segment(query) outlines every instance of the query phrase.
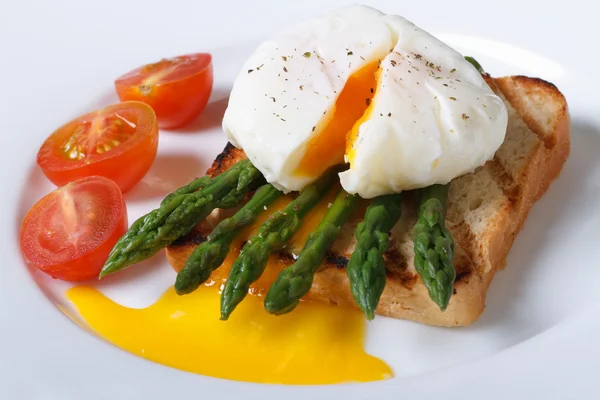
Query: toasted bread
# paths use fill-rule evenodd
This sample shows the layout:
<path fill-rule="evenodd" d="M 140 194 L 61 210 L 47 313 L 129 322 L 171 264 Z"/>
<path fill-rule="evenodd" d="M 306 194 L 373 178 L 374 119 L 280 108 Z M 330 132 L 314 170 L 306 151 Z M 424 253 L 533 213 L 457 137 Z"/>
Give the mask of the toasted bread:
<path fill-rule="evenodd" d="M 487 84 L 504 100 L 508 109 L 509 119 L 506 138 L 493 159 L 473 172 L 454 179 L 451 183 L 448 201 L 447 225 L 453 235 L 456 245 L 454 263 L 457 273 L 453 295 L 447 308 L 443 313 L 430 298 L 413 265 L 412 229 L 416 219 L 416 204 L 409 196 L 404 206 L 402 218 L 391 231 L 389 248 L 385 254 L 387 273 L 387 283 L 377 310 L 377 314 L 395 318 L 412 320 L 431 325 L 446 326 L 465 326 L 476 320 L 484 309 L 487 290 L 497 270 L 504 267 L 507 255 L 534 202 L 539 199 L 558 175 L 570 151 L 569 116 L 566 100 L 555 86 L 540 79 L 521 76 L 513 76 L 494 79 L 486 75 Z M 316 275 L 308 297 L 336 304 L 354 306 L 345 269 L 346 264 L 355 244 L 354 229 L 359 220 L 352 220 L 344 226 L 339 238 L 328 253 L 324 265 Z M 168 247 L 167 256 L 174 268 L 180 270 L 191 251 L 209 234 L 206 228 L 199 225 L 197 229 Z M 216 159 L 207 173 L 217 175 L 245 156 L 243 151 L 228 145 Z M 289 255 L 280 254 L 280 262 L 290 264 L 294 261 Z"/>

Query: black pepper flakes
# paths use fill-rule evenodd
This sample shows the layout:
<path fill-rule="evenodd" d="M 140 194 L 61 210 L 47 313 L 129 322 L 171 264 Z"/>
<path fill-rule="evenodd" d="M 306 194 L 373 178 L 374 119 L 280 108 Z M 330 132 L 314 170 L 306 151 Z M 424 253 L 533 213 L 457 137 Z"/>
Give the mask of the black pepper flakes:
<path fill-rule="evenodd" d="M 249 69 L 248 72 L 249 75 L 252 71 L 253 73 L 253 69 Z"/>
<path fill-rule="evenodd" d="M 276 102 L 276 98 L 274 97 L 270 97 L 274 103 Z"/>
<path fill-rule="evenodd" d="M 349 56 L 353 55 L 353 52 L 352 51 L 348 51 L 347 54 Z"/>
<path fill-rule="evenodd" d="M 456 72 L 456 68 L 454 68 L 449 72 L 452 73 Z"/>
<path fill-rule="evenodd" d="M 449 97 L 450 100 L 456 101 L 457 99 L 454 97 Z"/>
<path fill-rule="evenodd" d="M 369 98 L 364 99 L 366 100 L 366 104 L 368 107 L 371 103 L 371 99 Z"/>
<path fill-rule="evenodd" d="M 282 61 L 287 61 L 287 57 L 286 56 L 282 56 L 280 57 L 284 60 Z"/>
<path fill-rule="evenodd" d="M 302 85 L 300 85 L 299 88 L 301 90 L 303 90 L 304 86 Z"/>
<path fill-rule="evenodd" d="M 307 58 L 311 57 L 311 53 L 307 51 L 308 52 L 303 53 L 303 55 L 306 59 Z"/>
<path fill-rule="evenodd" d="M 370 88 L 370 93 L 373 94 L 374 92 L 374 88 Z"/>
<path fill-rule="evenodd" d="M 316 126 L 313 126 L 312 128 L 312 132 L 314 132 L 316 128 Z"/>
<path fill-rule="evenodd" d="M 284 65 L 283 70 L 283 71 L 287 73 L 288 71 L 286 67 Z"/>
<path fill-rule="evenodd" d="M 388 113 L 388 117 L 391 117 L 392 114 L 390 113 L 392 112 Z"/>
<path fill-rule="evenodd" d="M 397 64 L 398 63 L 394 60 L 390 60 L 391 65 L 395 67 Z"/>
<path fill-rule="evenodd" d="M 463 113 L 462 115 L 462 119 L 466 121 L 468 118 L 469 120 L 469 116 L 467 114 Z"/>

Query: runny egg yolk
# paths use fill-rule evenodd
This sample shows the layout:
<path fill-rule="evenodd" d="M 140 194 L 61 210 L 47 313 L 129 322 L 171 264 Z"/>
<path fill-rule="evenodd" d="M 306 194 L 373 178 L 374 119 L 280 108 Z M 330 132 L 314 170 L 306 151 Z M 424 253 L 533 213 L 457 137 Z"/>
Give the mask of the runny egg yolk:
<path fill-rule="evenodd" d="M 85 286 L 73 287 L 66 295 L 92 330 L 113 344 L 138 356 L 175 368 L 213 377 L 261 383 L 308 384 L 325 384 L 382 380 L 392 376 L 392 371 L 383 361 L 367 354 L 363 348 L 365 337 L 365 320 L 357 310 L 304 300 L 293 312 L 280 316 L 269 315 L 264 309 L 262 298 L 278 274 L 286 265 L 272 257 L 263 276 L 252 285 L 249 296 L 238 306 L 228 321 L 219 321 L 219 298 L 220 288 L 244 241 L 257 231 L 259 226 L 273 211 L 283 209 L 292 199 L 287 196 L 274 202 L 260 218 L 240 233 L 223 265 L 213 273 L 208 283 L 189 295 L 179 296 L 170 287 L 155 304 L 143 309 L 133 309 L 117 304 L 92 287 Z M 319 204 L 304 218 L 301 230 L 296 233 L 289 245 L 292 253 L 300 251 L 308 235 L 322 219 L 338 188 L 334 187 Z"/>
<path fill-rule="evenodd" d="M 379 63 L 378 61 L 366 65 L 349 78 L 334 105 L 333 115 L 320 132 L 309 140 L 304 154 L 296 170 L 296 175 L 307 176 L 319 176 L 330 167 L 344 162 L 344 153 L 347 152 L 358 133 L 359 122 L 367 119 L 366 115 L 374 95 L 378 79 Z"/>

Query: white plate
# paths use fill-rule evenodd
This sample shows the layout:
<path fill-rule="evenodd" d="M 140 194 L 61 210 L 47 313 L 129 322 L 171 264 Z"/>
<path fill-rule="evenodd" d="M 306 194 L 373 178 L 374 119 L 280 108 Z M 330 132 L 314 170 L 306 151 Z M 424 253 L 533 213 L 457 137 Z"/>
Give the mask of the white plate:
<path fill-rule="evenodd" d="M 93 3 L 57 1 L 38 4 L 33 12 L 25 2 L 14 3 L 11 9 L 0 10 L 0 35 L 2 88 L 0 130 L 3 179 L 0 249 L 3 257 L 0 268 L 0 399 L 162 399 L 193 394 L 264 399 L 344 396 L 350 398 L 374 396 L 447 399 L 524 397 L 569 398 L 591 397 L 600 386 L 595 373 L 600 365 L 600 244 L 600 212 L 597 205 L 600 194 L 600 103 L 594 93 L 600 89 L 597 49 L 594 12 L 582 12 L 585 1 L 554 4 L 508 0 L 492 6 L 480 1 L 403 2 L 378 0 L 369 3 L 387 12 L 404 15 L 465 53 L 475 56 L 492 75 L 527 74 L 553 81 L 567 97 L 572 114 L 572 153 L 560 178 L 534 208 L 508 259 L 507 269 L 499 273 L 490 288 L 485 314 L 469 328 L 444 329 L 381 318 L 369 325 L 367 350 L 392 365 L 397 378 L 377 383 L 311 387 L 267 386 L 214 379 L 170 369 L 126 353 L 76 327 L 52 303 L 62 305 L 65 285 L 25 268 L 18 247 L 18 233 L 25 211 L 52 187 L 35 166 L 35 155 L 43 139 L 57 126 L 77 115 L 117 100 L 112 88 L 112 80 L 128 69 L 165 56 L 208 50 L 214 54 L 215 85 L 211 102 L 201 118 L 185 133 L 161 132 L 158 160 L 143 181 L 126 196 L 131 221 L 156 204 L 163 194 L 203 172 L 226 141 L 220 132 L 220 119 L 234 75 L 258 40 L 286 26 L 345 3 L 340 1 L 277 2 L 176 2 L 107 0 Z M 174 274 L 160 255 L 101 286 L 108 295 L 132 307 L 148 304 L 172 282 Z"/>

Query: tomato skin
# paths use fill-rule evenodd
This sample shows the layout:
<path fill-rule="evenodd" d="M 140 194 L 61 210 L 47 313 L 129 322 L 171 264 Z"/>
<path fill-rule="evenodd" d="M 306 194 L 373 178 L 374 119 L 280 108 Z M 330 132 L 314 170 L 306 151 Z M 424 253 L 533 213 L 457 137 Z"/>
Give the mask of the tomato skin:
<path fill-rule="evenodd" d="M 159 127 L 165 129 L 172 129 L 184 126 L 193 120 L 200 114 L 207 104 L 212 90 L 213 82 L 213 75 L 212 56 L 207 53 L 199 53 L 177 57 L 140 67 L 118 78 L 115 82 L 115 87 L 121 101 L 135 100 L 149 104 L 155 111 L 158 119 Z M 174 62 L 174 71 L 161 78 L 157 77 L 168 67 L 160 64 Z M 177 71 L 178 62 L 196 63 L 196 68 L 188 68 L 184 71 Z"/>
<path fill-rule="evenodd" d="M 154 111 L 146 104 L 139 102 L 123 102 L 81 116 L 71 121 L 59 128 L 44 142 L 38 153 L 37 162 L 47 178 L 57 186 L 63 186 L 68 183 L 84 177 L 98 175 L 107 177 L 118 184 L 122 192 L 126 192 L 142 179 L 151 166 L 157 154 L 158 140 L 158 125 Z M 68 160 L 60 148 L 84 121 L 99 119 L 112 115 L 111 113 L 129 113 L 137 119 L 136 132 L 128 140 L 101 154 L 88 154 L 83 160 Z M 90 136 L 96 134 L 91 128 Z"/>
<path fill-rule="evenodd" d="M 84 178 L 57 189 L 44 197 L 31 208 L 25 217 L 21 229 L 20 238 L 21 252 L 38 269 L 54 278 L 69 281 L 80 281 L 96 279 L 110 252 L 119 238 L 125 233 L 128 227 L 127 209 L 120 189 L 112 180 L 99 176 L 93 176 Z M 61 202 L 64 198 L 66 189 L 72 191 L 74 198 L 73 204 L 87 206 L 85 214 L 73 212 L 76 230 L 67 232 L 70 221 L 60 213 Z M 72 234 L 77 239 L 70 245 L 61 239 L 60 235 L 70 238 Z M 56 226 L 62 226 L 66 231 L 53 234 Z M 104 211 L 104 215 L 94 215 L 94 210 L 100 213 Z"/>

